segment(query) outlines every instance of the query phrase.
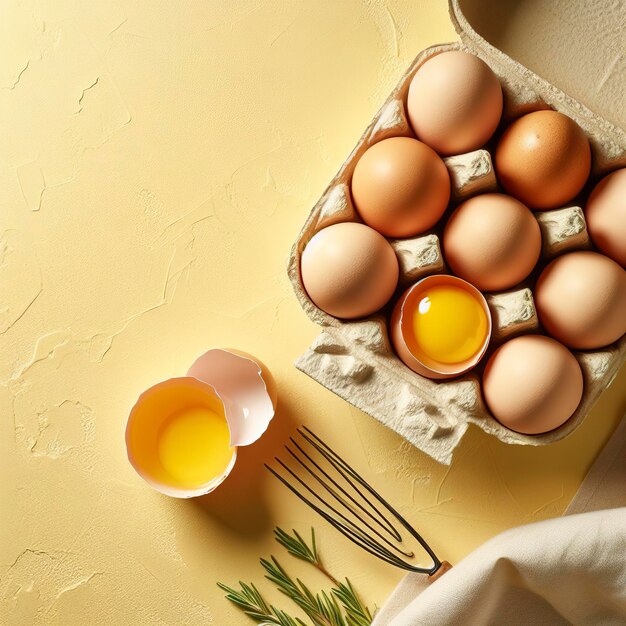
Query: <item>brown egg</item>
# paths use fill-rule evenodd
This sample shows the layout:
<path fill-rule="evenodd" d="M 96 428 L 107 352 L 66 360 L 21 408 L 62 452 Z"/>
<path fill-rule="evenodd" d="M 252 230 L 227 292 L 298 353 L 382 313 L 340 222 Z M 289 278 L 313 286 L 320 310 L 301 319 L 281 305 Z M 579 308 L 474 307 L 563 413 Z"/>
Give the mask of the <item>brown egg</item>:
<path fill-rule="evenodd" d="M 315 234 L 304 249 L 301 259 L 301 274 L 304 287 L 312 301 L 321 309 L 333 316 L 348 319 L 362 317 L 373 313 L 385 305 L 396 288 L 399 272 L 398 263 L 394 250 L 384 237 L 368 226 L 358 223 L 349 222 L 329 226 Z"/>
<path fill-rule="evenodd" d="M 407 102 L 409 120 L 417 137 L 439 153 L 445 155 L 465 153 L 479 148 L 488 141 L 496 129 L 501 116 L 503 103 L 502 91 L 498 78 L 485 62 L 473 55 L 462 51 L 451 51 L 438 54 L 425 62 L 417 71 L 410 84 Z"/>
<path fill-rule="evenodd" d="M 581 400 L 583 388 L 582 372 L 576 359 L 564 346 L 553 339 L 540 335 L 525 335 L 508 341 L 498 348 L 489 360 L 483 376 L 482 387 L 485 400 L 493 416 L 506 427 L 517 432 L 527 434 L 539 434 L 553 430 L 567 421 L 575 411 Z"/>
<path fill-rule="evenodd" d="M 352 196 L 357 210 L 364 222 L 387 237 L 409 237 L 423 232 L 434 226 L 444 213 L 450 197 L 450 180 L 446 166 L 433 150 L 419 141 L 405 137 L 396 137 L 384 140 L 371 146 L 361 157 L 356 165 L 352 180 Z"/>
<path fill-rule="evenodd" d="M 619 340 L 626 330 L 626 271 L 608 257 L 594 252 L 578 251 L 559 256 L 545 268 L 538 280 L 534 294 L 535 302 L 540 321 L 548 333 L 569 347 L 577 349 L 597 349 Z"/>
<path fill-rule="evenodd" d="M 626 168 L 612 172 L 601 180 L 592 191 L 585 208 L 585 215 L 588 231 L 596 247 L 621 265 L 626 268 Z"/>
<path fill-rule="evenodd" d="M 495 168 L 499 181 L 507 192 L 523 202 L 532 209 L 541 210 L 556 208 L 565 204 L 580 192 L 589 175 L 591 160 L 589 141 L 583 131 L 573 120 L 559 112 L 548 110 L 534 112 L 523 116 L 509 126 L 498 143 L 495 154 Z"/>
<path fill-rule="evenodd" d="M 538 223 L 529 209 L 519 201 L 509 196 L 494 193 L 476 196 L 462 203 L 448 220 L 443 237 L 443 247 L 445 260 L 454 273 L 484 291 L 495 291 L 511 288 L 526 278 L 535 266 L 541 252 L 541 235 Z"/>

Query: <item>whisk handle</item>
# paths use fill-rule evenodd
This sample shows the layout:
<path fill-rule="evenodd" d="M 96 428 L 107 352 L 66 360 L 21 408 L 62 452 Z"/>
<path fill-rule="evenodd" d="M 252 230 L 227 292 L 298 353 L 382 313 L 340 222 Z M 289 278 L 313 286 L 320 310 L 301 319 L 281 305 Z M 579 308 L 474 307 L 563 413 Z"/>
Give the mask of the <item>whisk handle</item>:
<path fill-rule="evenodd" d="M 447 561 L 442 561 L 440 567 L 432 574 L 428 576 L 429 583 L 433 583 L 438 579 L 444 574 L 452 568 L 452 565 Z"/>

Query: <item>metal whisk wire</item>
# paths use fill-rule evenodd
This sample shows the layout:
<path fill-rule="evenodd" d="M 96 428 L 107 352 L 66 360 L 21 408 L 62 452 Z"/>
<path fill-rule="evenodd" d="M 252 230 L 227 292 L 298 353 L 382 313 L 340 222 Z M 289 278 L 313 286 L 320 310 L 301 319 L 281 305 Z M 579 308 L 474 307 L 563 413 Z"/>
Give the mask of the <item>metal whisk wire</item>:
<path fill-rule="evenodd" d="M 296 431 L 306 443 L 302 444 L 290 436 L 290 441 L 295 450 L 288 444 L 284 447 L 292 458 L 333 500 L 325 499 L 290 467 L 276 456 L 276 461 L 289 476 L 284 476 L 266 464 L 266 468 L 300 499 L 351 541 L 369 553 L 390 564 L 405 570 L 433 575 L 442 567 L 442 563 L 419 533 L 375 490 L 343 459 L 327 444 L 304 425 Z M 385 509 L 421 546 L 433 561 L 432 567 L 423 567 L 408 562 L 401 557 L 411 558 L 415 555 L 392 542 L 403 543 L 402 535 L 381 509 Z M 343 486 L 327 471 L 312 456 L 318 453 L 348 485 Z M 338 506 L 358 520 L 359 525 L 349 518 Z M 351 488 L 369 509 L 347 490 Z M 304 448 L 306 444 L 313 448 L 311 453 Z"/>

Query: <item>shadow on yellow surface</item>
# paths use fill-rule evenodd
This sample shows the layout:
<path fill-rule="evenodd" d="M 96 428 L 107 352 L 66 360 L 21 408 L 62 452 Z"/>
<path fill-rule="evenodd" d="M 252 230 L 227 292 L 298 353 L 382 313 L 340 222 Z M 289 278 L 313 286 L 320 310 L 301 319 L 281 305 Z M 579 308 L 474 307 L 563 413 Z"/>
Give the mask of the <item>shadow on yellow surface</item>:
<path fill-rule="evenodd" d="M 276 414 L 262 438 L 252 446 L 238 447 L 238 457 L 234 469 L 225 482 L 227 489 L 219 488 L 215 491 L 202 497 L 189 500 L 190 506 L 197 507 L 216 521 L 229 529 L 249 538 L 258 536 L 269 531 L 276 523 L 267 501 L 265 486 L 268 480 L 274 480 L 264 467 L 264 463 L 268 463 L 283 450 L 284 445 L 298 424 L 294 412 L 286 400 L 280 398 L 278 404 Z"/>

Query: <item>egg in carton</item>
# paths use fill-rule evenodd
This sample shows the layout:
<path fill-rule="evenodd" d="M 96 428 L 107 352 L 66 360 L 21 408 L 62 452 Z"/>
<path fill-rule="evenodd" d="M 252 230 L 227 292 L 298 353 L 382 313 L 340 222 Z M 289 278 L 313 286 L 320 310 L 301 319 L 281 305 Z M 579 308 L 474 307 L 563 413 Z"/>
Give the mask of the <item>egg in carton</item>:
<path fill-rule="evenodd" d="M 584 392 L 576 412 L 560 427 L 544 434 L 526 435 L 507 429 L 491 415 L 482 397 L 480 379 L 486 358 L 475 370 L 460 378 L 434 381 L 414 373 L 397 358 L 387 334 L 388 315 L 380 313 L 358 321 L 341 320 L 324 313 L 310 300 L 303 286 L 299 263 L 306 244 L 320 229 L 342 222 L 362 222 L 351 200 L 350 182 L 357 161 L 370 146 L 389 137 L 415 137 L 406 116 L 406 100 L 411 79 L 426 60 L 449 50 L 464 50 L 484 60 L 499 78 L 504 96 L 504 106 L 498 134 L 514 120 L 527 113 L 545 109 L 558 110 L 576 121 L 587 135 L 593 153 L 591 181 L 595 184 L 603 175 L 626 164 L 626 133 L 485 41 L 471 26 L 460 7 L 472 9 L 475 2 L 450 0 L 450 14 L 462 42 L 431 47 L 420 53 L 374 118 L 356 146 L 309 215 L 289 256 L 288 273 L 297 297 L 307 315 L 323 329 L 311 346 L 295 363 L 299 369 L 353 405 L 379 420 L 441 463 L 449 464 L 456 446 L 471 422 L 506 443 L 539 446 L 562 439 L 578 427 L 597 399 L 618 372 L 626 357 L 626 337 L 601 350 L 574 352 L 583 372 Z M 486 295 L 493 322 L 490 352 L 507 339 L 524 333 L 542 333 L 533 298 L 531 278 L 511 290 Z M 537 267 L 541 269 L 554 257 L 568 251 L 592 249 L 581 206 L 573 205 L 534 213 L 542 234 L 542 255 Z M 450 209 L 431 231 L 412 238 L 389 240 L 398 259 L 400 269 L 399 292 L 423 277 L 447 272 L 439 240 Z M 471 196 L 500 190 L 488 149 L 443 158 L 450 176 L 452 209 Z"/>

